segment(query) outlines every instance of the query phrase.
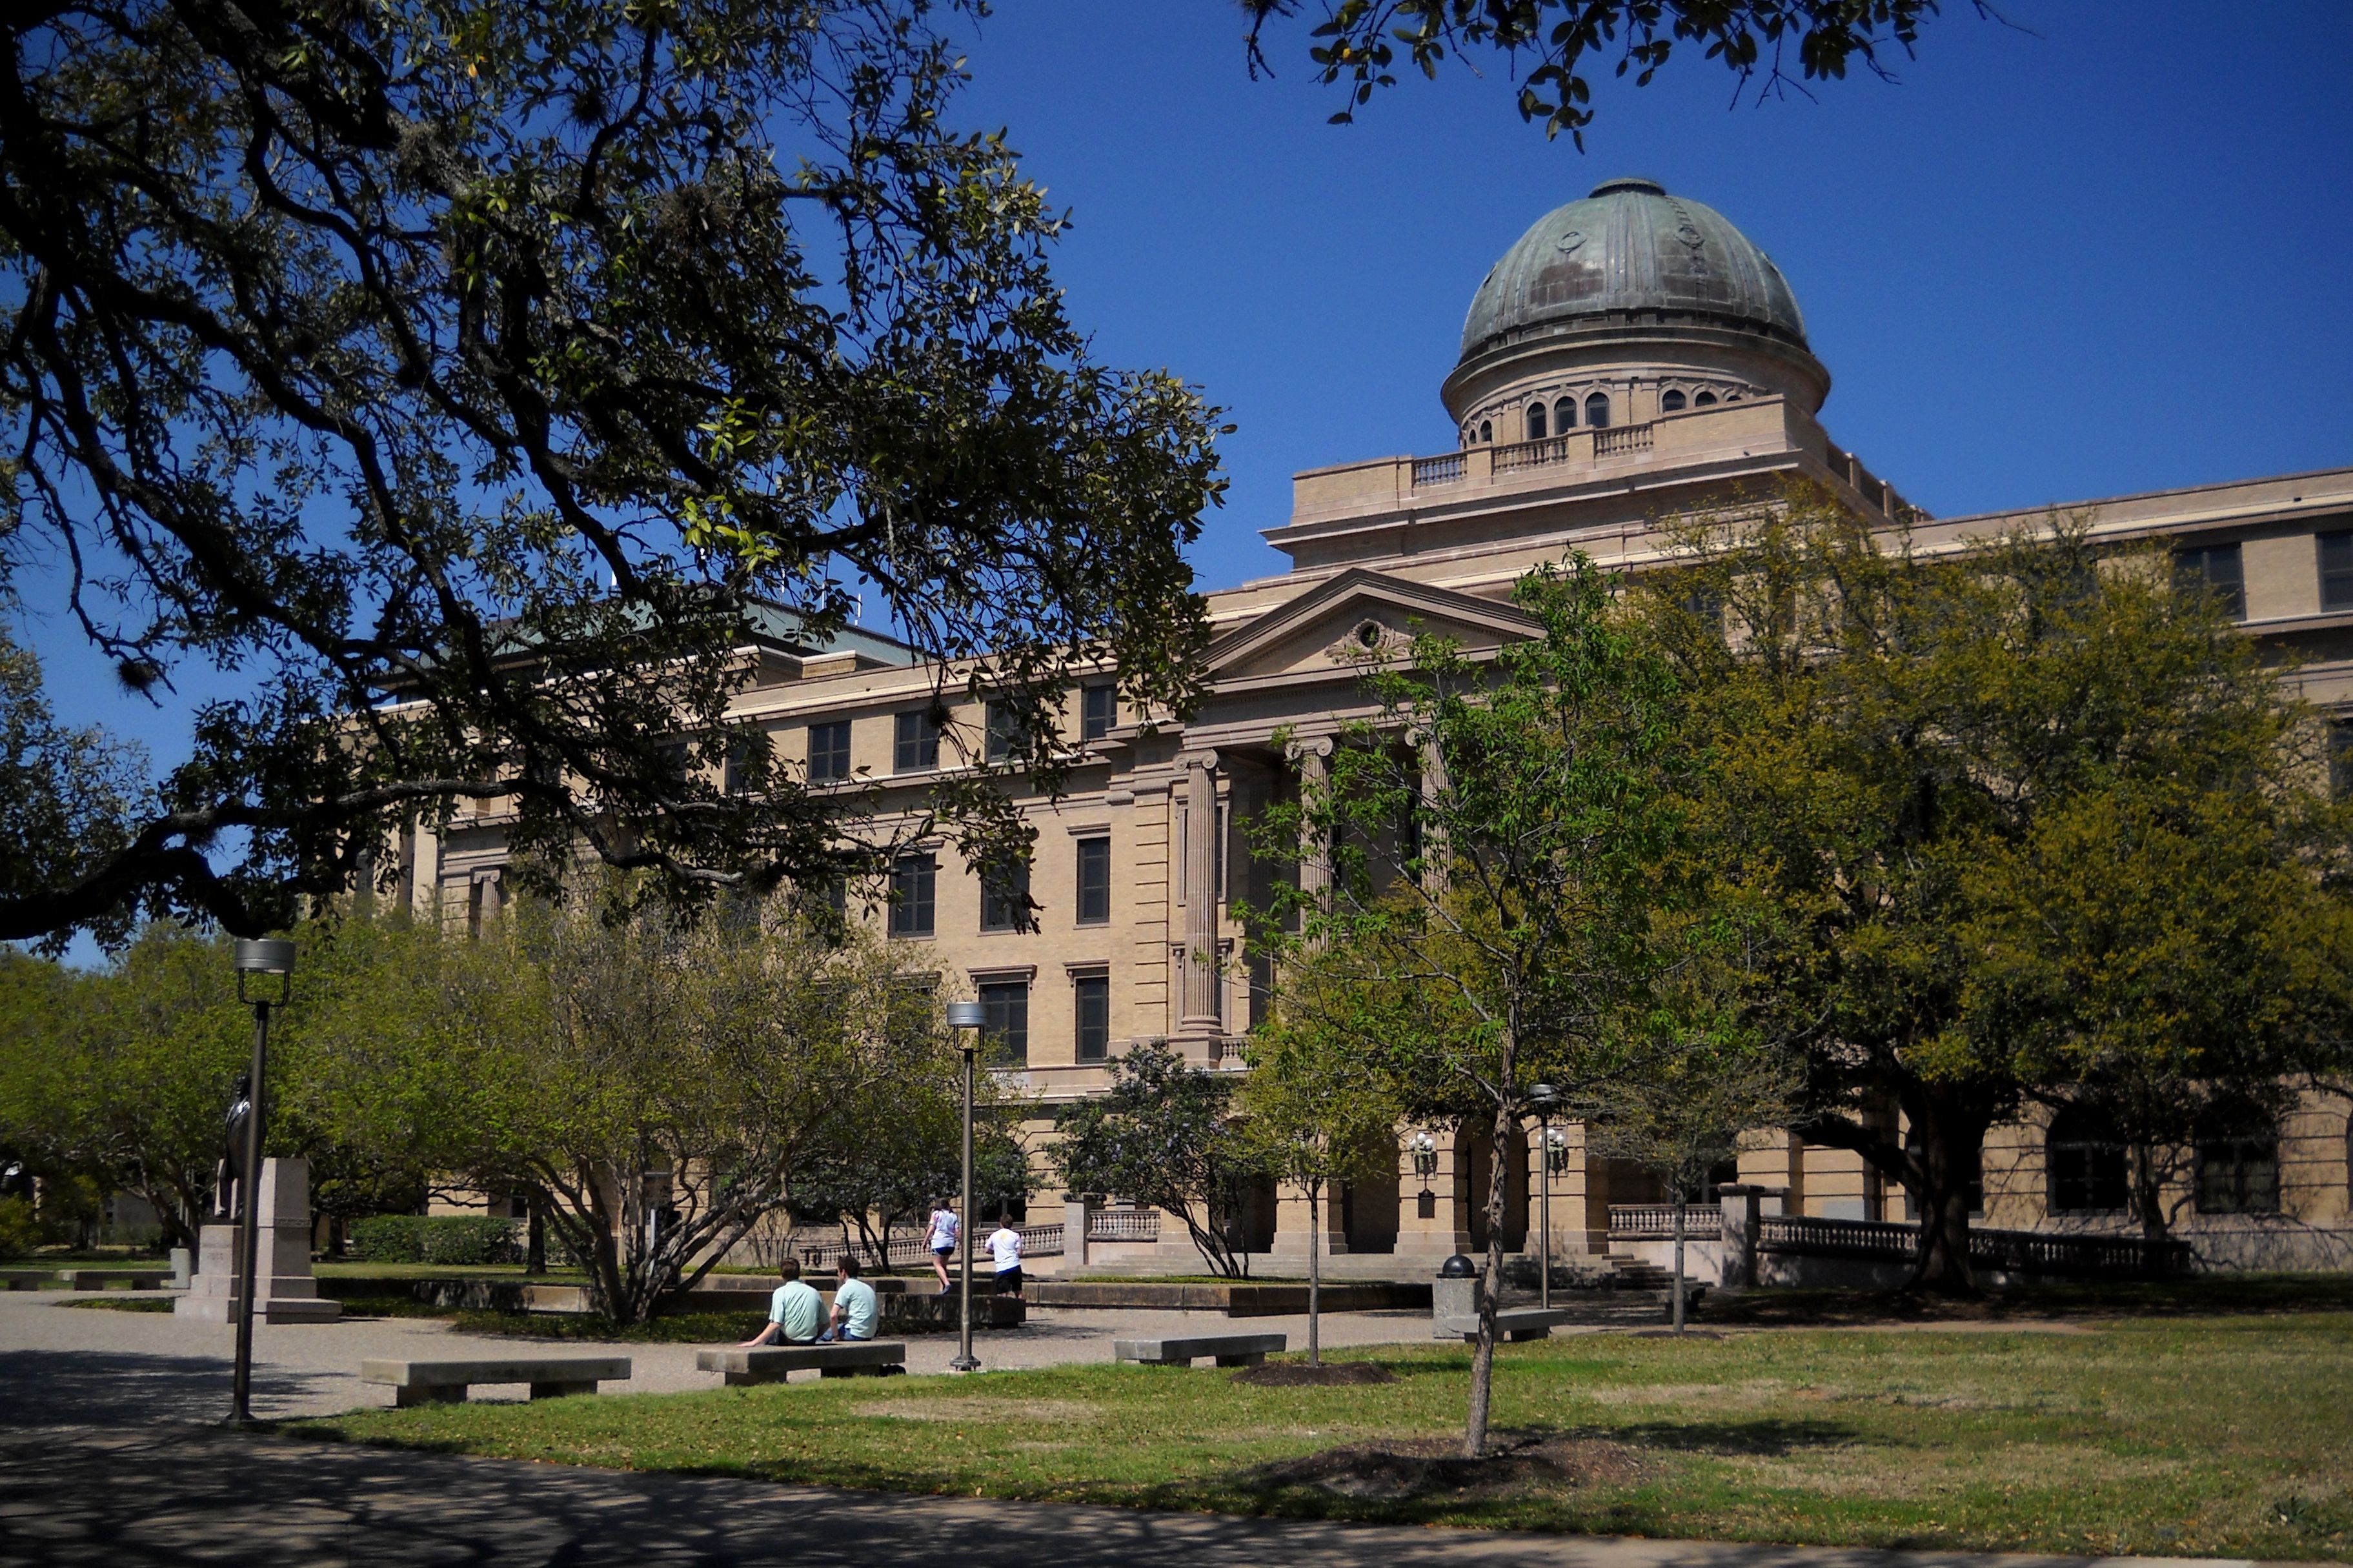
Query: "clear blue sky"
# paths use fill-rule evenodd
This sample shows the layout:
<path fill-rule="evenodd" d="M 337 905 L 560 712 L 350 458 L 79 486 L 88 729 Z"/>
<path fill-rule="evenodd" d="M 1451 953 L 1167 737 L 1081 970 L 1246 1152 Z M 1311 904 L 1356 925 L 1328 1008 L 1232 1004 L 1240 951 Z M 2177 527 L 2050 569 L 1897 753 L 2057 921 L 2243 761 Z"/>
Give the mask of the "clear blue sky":
<path fill-rule="evenodd" d="M 1294 468 L 1452 445 L 1435 391 L 1455 357 L 1462 312 L 1485 269 L 1536 217 L 1609 175 L 1640 172 L 1719 209 L 1775 257 L 1799 293 L 1816 351 L 1836 377 L 1824 422 L 1917 503 L 1944 515 L 2353 463 L 2353 32 L 2348 0 L 2278 0 L 2236 8 L 2172 0 L 2000 0 L 2022 32 L 1977 19 L 1968 0 L 1951 0 L 1895 86 L 1862 77 L 1781 101 L 1729 108 L 1730 77 L 1696 57 L 1677 60 L 1647 89 L 1604 86 L 1587 153 L 1518 121 L 1504 77 L 1454 70 L 1380 96 L 1350 128 L 1324 123 L 1338 100 L 1307 79 L 1303 26 L 1277 37 L 1275 80 L 1247 79 L 1239 10 L 1221 0 L 1007 0 L 974 41 L 966 124 L 1003 127 L 1075 223 L 1059 264 L 1073 311 L 1109 363 L 1166 365 L 1204 387 L 1239 426 L 1224 447 L 1232 492 L 1194 552 L 1205 588 L 1281 570 L 1257 532 L 1285 519 Z M 54 607 L 36 605 L 26 627 L 65 711 L 145 740 L 160 768 L 184 756 L 189 714 L 126 699 Z M 187 671 L 187 696 L 236 689 Z"/>

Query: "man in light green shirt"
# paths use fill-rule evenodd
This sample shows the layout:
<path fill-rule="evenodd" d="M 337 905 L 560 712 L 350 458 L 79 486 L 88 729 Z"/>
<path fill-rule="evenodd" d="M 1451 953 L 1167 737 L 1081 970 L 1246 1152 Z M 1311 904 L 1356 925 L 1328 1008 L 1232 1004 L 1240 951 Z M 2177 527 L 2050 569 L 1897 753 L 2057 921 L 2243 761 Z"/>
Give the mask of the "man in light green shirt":
<path fill-rule="evenodd" d="M 839 1264 L 837 1288 L 829 1323 L 818 1342 L 871 1341 L 875 1336 L 879 1315 L 879 1301 L 874 1287 L 860 1279 L 857 1260 L 845 1254 Z"/>
<path fill-rule="evenodd" d="M 788 1265 L 784 1272 L 785 1281 L 772 1295 L 770 1320 L 758 1335 L 740 1344 L 738 1348 L 754 1348 L 770 1342 L 807 1344 L 817 1341 L 823 1314 L 823 1302 L 818 1291 L 798 1279 L 797 1267 Z"/>

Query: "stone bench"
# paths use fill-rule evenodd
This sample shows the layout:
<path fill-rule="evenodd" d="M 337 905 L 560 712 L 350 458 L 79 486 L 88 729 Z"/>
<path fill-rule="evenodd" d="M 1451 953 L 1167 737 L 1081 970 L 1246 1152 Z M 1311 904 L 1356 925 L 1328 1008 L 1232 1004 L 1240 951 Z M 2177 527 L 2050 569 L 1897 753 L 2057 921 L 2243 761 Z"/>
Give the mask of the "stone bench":
<path fill-rule="evenodd" d="M 703 1350 L 697 1352 L 697 1370 L 722 1373 L 726 1386 L 745 1386 L 786 1380 L 790 1371 L 817 1369 L 823 1378 L 891 1375 L 903 1373 L 906 1357 L 903 1342 L 854 1341 L 818 1344 L 766 1346 L 746 1349 Z"/>
<path fill-rule="evenodd" d="M 470 1386 L 478 1384 L 526 1384 L 533 1400 L 596 1393 L 601 1381 L 626 1381 L 631 1374 L 630 1358 L 616 1356 L 572 1356 L 442 1361 L 366 1359 L 360 1365 L 361 1381 L 393 1385 L 396 1408 L 428 1404 L 466 1402 Z"/>
<path fill-rule="evenodd" d="M 1496 1329 L 1500 1337 L 1510 1342 L 1547 1338 L 1553 1327 L 1571 1321 L 1577 1314 L 1563 1309 L 1525 1308 L 1499 1310 L 1496 1314 Z M 1434 1320 L 1434 1338 L 1441 1340 L 1461 1339 L 1474 1342 L 1478 1334 L 1478 1320 L 1475 1315 L 1441 1317 Z"/>
<path fill-rule="evenodd" d="M 1163 1365 L 1187 1365 L 1198 1358 L 1211 1357 L 1219 1366 L 1244 1366 L 1262 1364 L 1268 1353 L 1280 1353 L 1287 1348 L 1287 1337 L 1281 1333 L 1228 1333 L 1149 1339 L 1114 1339 L 1114 1361 Z"/>
<path fill-rule="evenodd" d="M 54 1290 L 61 1288 L 56 1268 L 0 1268 L 0 1289 L 11 1290 Z"/>
<path fill-rule="evenodd" d="M 132 1289 L 154 1289 L 174 1279 L 174 1272 L 169 1268 L 143 1268 L 102 1267 L 99 1268 L 69 1268 L 59 1270 L 58 1277 L 67 1288 L 78 1291 L 100 1290 L 120 1283 Z"/>

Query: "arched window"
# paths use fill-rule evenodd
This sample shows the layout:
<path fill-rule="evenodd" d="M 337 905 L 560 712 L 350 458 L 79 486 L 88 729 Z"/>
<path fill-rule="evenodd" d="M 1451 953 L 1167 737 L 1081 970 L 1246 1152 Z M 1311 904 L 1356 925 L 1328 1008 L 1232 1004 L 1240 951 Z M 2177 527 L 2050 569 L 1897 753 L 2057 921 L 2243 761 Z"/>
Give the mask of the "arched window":
<path fill-rule="evenodd" d="M 1530 405 L 1526 411 L 1526 439 L 1533 441 L 1545 439 L 1546 436 L 1546 405 L 1540 402 Z"/>
<path fill-rule="evenodd" d="M 1479 429 L 1479 440 L 1483 444 L 1492 443 L 1493 438 L 1492 421 L 1482 421 Z"/>
<path fill-rule="evenodd" d="M 1715 394 L 1710 391 L 1702 391 L 1696 395 L 1693 405 L 1697 407 L 1714 406 L 1718 401 Z"/>
<path fill-rule="evenodd" d="M 1662 412 L 1673 412 L 1683 410 L 1685 406 L 1685 395 L 1680 390 L 1669 389 L 1662 394 L 1661 399 L 1661 407 Z"/>
<path fill-rule="evenodd" d="M 1573 398 L 1563 398 L 1554 406 L 1555 428 L 1556 434 L 1563 434 L 1573 428 L 1576 423 L 1576 405 Z"/>
<path fill-rule="evenodd" d="M 2105 1118 L 2081 1107 L 2063 1107 L 2053 1119 L 2046 1136 L 2046 1168 L 2049 1184 L 2049 1207 L 2052 1214 L 2116 1213 L 2126 1208 L 2128 1187 L 2126 1147 Z"/>
<path fill-rule="evenodd" d="M 2199 1129 L 2196 1140 L 2196 1209 L 2202 1214 L 2278 1213 L 2280 1205 L 2280 1165 L 2276 1126 L 2262 1117 L 2244 1115 L 2211 1118 Z"/>
<path fill-rule="evenodd" d="M 1598 429 L 1608 427 L 1610 424 L 1609 397 L 1605 394 L 1596 393 L 1586 397 L 1584 405 L 1585 422 L 1588 426 Z"/>

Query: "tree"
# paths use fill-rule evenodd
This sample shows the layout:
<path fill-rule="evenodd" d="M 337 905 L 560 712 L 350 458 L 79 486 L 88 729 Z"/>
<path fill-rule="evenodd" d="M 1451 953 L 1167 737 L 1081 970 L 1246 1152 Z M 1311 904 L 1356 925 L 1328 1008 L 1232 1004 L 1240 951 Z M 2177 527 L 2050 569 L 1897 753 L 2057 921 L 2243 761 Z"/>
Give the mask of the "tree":
<path fill-rule="evenodd" d="M 1301 1191 L 1308 1208 L 1308 1361 L 1320 1366 L 1320 1289 L 1324 1245 L 1324 1204 L 1336 1184 L 1396 1179 L 1398 1111 L 1388 1084 L 1350 1038 L 1320 1026 L 1323 1012 L 1310 999 L 1298 1008 L 1296 1022 L 1279 1002 L 1273 1020 L 1255 1030 L 1242 1047 L 1250 1073 L 1238 1097 L 1247 1135 L 1260 1149 L 1265 1164 Z M 1282 986 L 1296 993 L 1313 986 L 1313 958 L 1296 963 L 1281 977 Z"/>
<path fill-rule="evenodd" d="M 1242 1131 L 1234 1113 L 1232 1079 L 1188 1065 L 1165 1043 L 1148 1042 L 1132 1048 L 1113 1065 L 1108 1092 L 1061 1110 L 1052 1155 L 1060 1180 L 1069 1191 L 1103 1193 L 1140 1200 L 1181 1221 L 1210 1272 L 1231 1279 L 1248 1277 L 1249 1255 L 1236 1245 L 1238 1225 L 1249 1186 L 1265 1173 L 1261 1152 Z"/>
<path fill-rule="evenodd" d="M 150 915 L 206 919 L 249 936 L 390 868 L 382 847 L 468 800 L 508 800 L 515 874 L 553 893 L 578 856 L 641 873 L 607 885 L 684 904 L 875 869 L 892 853 L 729 714 L 748 645 L 824 646 L 870 599 L 951 685 L 996 696 L 1027 739 L 1001 768 L 962 773 L 933 802 L 979 863 L 1016 854 L 1028 838 L 989 772 L 1029 771 L 1052 789 L 1068 757 L 1052 718 L 1072 670 L 1111 662 L 1139 710 L 1185 707 L 1204 622 L 1181 552 L 1219 495 L 1215 413 L 1174 377 L 1099 366 L 1066 315 L 1049 263 L 1063 223 L 1001 138 L 953 128 L 962 61 L 928 0 L 437 0 L 412 6 L 132 0 L 11 10 L 0 102 L 0 422 L 16 508 L 0 570 L 54 557 L 75 622 L 133 690 L 164 694 L 190 669 L 236 672 L 258 695 L 201 706 L 192 750 L 149 795 L 50 766 L 8 773 L 10 818 L 86 821 L 90 832 L 37 834 L 0 883 L 0 939 L 47 941 Z"/>
<path fill-rule="evenodd" d="M 226 1149 L 226 1115 L 235 1082 L 249 1063 L 252 1023 L 237 1005 L 227 943 L 163 924 L 143 931 L 110 970 L 79 975 L 45 961 L 13 955 L 0 971 L 8 997 L 11 1049 L 0 1055 L 0 1137 L 26 1152 L 32 1166 L 47 1179 L 88 1178 L 102 1190 L 132 1192 L 154 1208 L 172 1245 L 191 1246 L 212 1201 L 216 1166 Z M 284 1122 L 273 1117 L 264 1152 L 275 1156 L 297 1152 Z"/>
<path fill-rule="evenodd" d="M 1542 121 L 1548 139 L 1567 130 L 1582 151 L 1584 129 L 1593 121 L 1589 74 L 1615 48 L 1613 74 L 1646 86 L 1681 44 L 1731 69 L 1736 100 L 1753 87 L 1761 100 L 1812 80 L 1843 79 L 1853 62 L 1890 80 L 1889 56 L 1912 57 L 1921 25 L 1939 13 L 1942 0 L 1325 0 L 1308 54 L 1320 83 L 1346 83 L 1346 104 L 1332 120 L 1346 123 L 1377 89 L 1395 86 L 1398 54 L 1424 77 L 1434 78 L 1449 53 L 1468 59 L 1481 52 L 1500 53 L 1518 79 L 1517 105 L 1524 121 Z M 1246 46 L 1252 74 L 1271 69 L 1262 50 L 1268 23 L 1295 16 L 1303 0 L 1240 0 L 1250 24 Z M 1987 0 L 1974 0 L 1979 16 L 1996 15 Z"/>
<path fill-rule="evenodd" d="M 787 1208 L 797 1221 L 841 1225 L 846 1246 L 855 1227 L 858 1247 L 877 1268 L 889 1267 L 888 1240 L 901 1221 L 920 1222 L 941 1196 L 961 1192 L 961 1105 L 954 1081 L 922 1079 L 907 1084 L 902 1094 L 879 1098 L 861 1122 L 855 1143 L 797 1165 L 787 1190 Z M 1031 1189 L 1028 1152 L 1019 1141 L 1011 1117 L 1001 1108 L 980 1106 L 976 1109 L 974 1200 L 976 1216 L 1027 1202 Z"/>
<path fill-rule="evenodd" d="M 30 651 L 18 647 L 0 626 L 0 839 L 10 846 L 10 854 L 0 858 L 0 903 L 38 896 L 46 887 L 88 875 L 123 847 L 123 825 L 148 807 L 144 759 L 135 748 L 116 742 L 96 727 L 76 729 L 58 723 L 44 692 L 38 661 Z M 112 946 L 128 936 L 132 910 L 118 909 L 90 920 L 89 928 Z M 64 950 L 68 931 L 18 932 L 52 957 Z"/>
<path fill-rule="evenodd" d="M 952 1057 L 930 992 L 899 975 L 879 942 L 837 943 L 770 914 L 686 928 L 652 913 L 611 924 L 583 910 L 527 904 L 477 942 L 427 933 L 398 969 L 381 977 L 388 992 L 337 1018 L 317 1020 L 332 1119 L 345 1141 L 364 1150 L 400 1149 L 486 1193 L 522 1193 L 586 1272 L 593 1308 L 615 1322 L 641 1322 L 667 1294 L 695 1282 L 783 1203 L 796 1173 L 853 1150 L 878 1107 L 900 1094 L 938 1094 Z"/>
<path fill-rule="evenodd" d="M 1915 1286 L 1968 1292 L 1969 1188 L 1987 1128 L 2031 1099 L 2066 1098 L 2100 1082 L 2249 1087 L 2301 1069 L 2338 1029 L 2348 984 L 2342 942 L 2343 817 L 2321 806 L 2308 715 L 2211 596 L 2175 579 L 2160 546 L 2095 549 L 2080 525 L 2054 515 L 2042 529 L 1936 552 L 1802 487 L 1682 531 L 1688 563 L 1640 584 L 1645 616 L 1723 762 L 1704 808 L 1736 858 L 1726 886 L 1773 911 L 1786 942 L 1752 993 L 1761 1033 L 1800 1041 L 1806 1072 L 1795 1130 L 1817 1142 L 1852 1150 L 1912 1193 L 1923 1219 Z M 1908 1148 L 1885 1111 L 1909 1123 Z"/>
<path fill-rule="evenodd" d="M 1532 1083 L 1549 1080 L 1573 1103 L 1591 1102 L 1641 1068 L 1653 1047 L 1636 1020 L 1653 988 L 1703 954 L 1713 923 L 1694 918 L 1705 879 L 1691 847 L 1681 800 L 1706 760 L 1677 728 L 1675 682 L 1665 660 L 1640 647 L 1612 615 L 1609 584 L 1587 559 L 1525 577 L 1514 592 L 1532 634 L 1482 664 L 1441 638 L 1417 637 L 1404 667 L 1374 667 L 1364 681 L 1376 715 L 1342 728 L 1323 784 L 1303 785 L 1298 803 L 1265 813 L 1261 853 L 1294 856 L 1302 845 L 1329 846 L 1329 887 L 1280 891 L 1258 937 L 1279 968 L 1310 965 L 1314 984 L 1283 994 L 1290 1017 L 1349 1046 L 1385 1076 L 1409 1119 L 1461 1121 L 1461 1148 L 1481 1126 L 1490 1156 L 1484 1206 L 1487 1252 L 1464 1448 L 1471 1458 L 1483 1453 L 1490 1405 L 1511 1149 L 1522 1139 Z"/>
<path fill-rule="evenodd" d="M 1733 1010 L 1704 1009 L 1657 1021 L 1673 1037 L 1661 1058 L 1644 1074 L 1617 1086 L 1588 1124 L 1588 1149 L 1636 1162 L 1664 1178 L 1672 1207 L 1673 1270 L 1672 1316 L 1675 1333 L 1684 1332 L 1686 1316 L 1684 1205 L 1705 1188 L 1712 1172 L 1736 1155 L 1744 1134 L 1786 1121 L 1797 1077 L 1787 1056 L 1749 1035 Z"/>

